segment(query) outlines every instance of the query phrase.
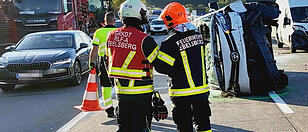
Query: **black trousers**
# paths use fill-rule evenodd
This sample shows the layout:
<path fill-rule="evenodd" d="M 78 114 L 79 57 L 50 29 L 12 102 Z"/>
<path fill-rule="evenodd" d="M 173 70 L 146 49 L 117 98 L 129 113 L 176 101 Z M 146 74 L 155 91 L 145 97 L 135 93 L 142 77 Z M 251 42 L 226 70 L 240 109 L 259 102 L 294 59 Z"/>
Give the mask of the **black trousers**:
<path fill-rule="evenodd" d="M 113 79 L 109 78 L 107 71 L 107 69 L 104 61 L 105 61 L 107 60 L 103 58 L 105 57 L 100 57 L 99 69 L 101 74 L 99 77 L 100 77 L 100 85 L 106 87 L 112 87 L 113 84 L 112 83 Z"/>
<path fill-rule="evenodd" d="M 149 94 L 132 95 L 128 95 L 120 94 L 118 96 L 119 103 L 118 104 L 117 115 L 117 120 L 118 126 L 119 128 L 117 132 L 145 132 L 150 131 L 152 118 L 152 93 L 147 93 Z"/>
<path fill-rule="evenodd" d="M 178 132 L 193 132 L 193 123 L 198 131 L 206 131 L 211 129 L 210 124 L 210 120 L 209 118 L 211 114 L 211 112 L 208 99 L 209 93 L 208 91 L 207 93 L 190 96 L 184 97 L 174 97 L 171 99 L 174 105 L 174 107 L 172 111 L 172 114 L 174 122 L 177 126 L 177 128 Z"/>

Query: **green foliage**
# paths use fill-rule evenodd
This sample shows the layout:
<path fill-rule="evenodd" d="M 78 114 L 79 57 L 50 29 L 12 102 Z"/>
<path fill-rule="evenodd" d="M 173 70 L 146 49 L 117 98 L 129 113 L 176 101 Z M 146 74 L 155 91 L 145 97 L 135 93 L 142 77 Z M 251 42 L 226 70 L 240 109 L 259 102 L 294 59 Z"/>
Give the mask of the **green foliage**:
<path fill-rule="evenodd" d="M 191 4 L 186 4 L 185 7 L 189 9 L 189 12 L 192 12 L 192 10 L 196 9 L 195 5 Z"/>
<path fill-rule="evenodd" d="M 117 12 L 119 10 L 120 6 L 125 0 L 113 0 L 113 7 L 112 5 L 113 9 L 115 9 Z M 143 3 L 147 5 L 148 4 L 146 0 L 141 0 Z"/>
<path fill-rule="evenodd" d="M 218 2 L 217 2 L 220 8 L 221 8 L 229 4 L 230 3 L 237 1 L 239 0 L 218 0 Z M 244 2 L 247 0 L 242 0 Z"/>

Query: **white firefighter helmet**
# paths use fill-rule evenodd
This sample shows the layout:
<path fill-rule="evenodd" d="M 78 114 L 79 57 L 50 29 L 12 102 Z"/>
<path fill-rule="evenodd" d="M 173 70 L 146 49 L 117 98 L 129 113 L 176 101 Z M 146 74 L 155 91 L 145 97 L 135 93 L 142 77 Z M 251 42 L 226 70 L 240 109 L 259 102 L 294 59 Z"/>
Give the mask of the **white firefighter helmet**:
<path fill-rule="evenodd" d="M 147 20 L 147 11 L 146 7 L 143 3 L 142 1 L 138 0 L 127 0 L 121 4 L 119 12 L 120 13 L 120 17 L 122 20 L 127 17 L 131 17 L 136 18 L 142 21 L 143 21 Z"/>

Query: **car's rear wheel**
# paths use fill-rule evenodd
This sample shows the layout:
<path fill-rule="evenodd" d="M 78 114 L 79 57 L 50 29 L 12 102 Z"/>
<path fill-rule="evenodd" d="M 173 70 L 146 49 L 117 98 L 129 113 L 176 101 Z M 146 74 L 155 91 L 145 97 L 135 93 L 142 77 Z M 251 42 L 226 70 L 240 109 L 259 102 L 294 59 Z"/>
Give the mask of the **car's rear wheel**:
<path fill-rule="evenodd" d="M 73 74 L 72 81 L 73 85 L 78 86 L 76 85 L 80 85 L 81 81 L 81 73 L 82 75 L 81 71 L 81 67 L 79 62 L 77 60 L 74 64 L 73 71 L 74 69 Z"/>
<path fill-rule="evenodd" d="M 2 90 L 3 91 L 9 91 L 14 89 L 15 88 L 15 84 L 11 84 L 9 85 L 1 85 L 0 87 Z"/>

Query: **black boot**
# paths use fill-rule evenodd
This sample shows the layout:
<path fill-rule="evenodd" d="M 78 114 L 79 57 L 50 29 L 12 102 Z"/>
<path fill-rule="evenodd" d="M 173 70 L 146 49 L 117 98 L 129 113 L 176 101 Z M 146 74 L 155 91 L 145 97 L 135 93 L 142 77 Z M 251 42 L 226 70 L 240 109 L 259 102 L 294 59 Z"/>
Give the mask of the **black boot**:
<path fill-rule="evenodd" d="M 110 108 L 106 109 L 106 114 L 107 112 L 108 116 L 106 116 L 110 118 L 115 117 L 114 111 L 114 107 L 112 105 Z"/>

